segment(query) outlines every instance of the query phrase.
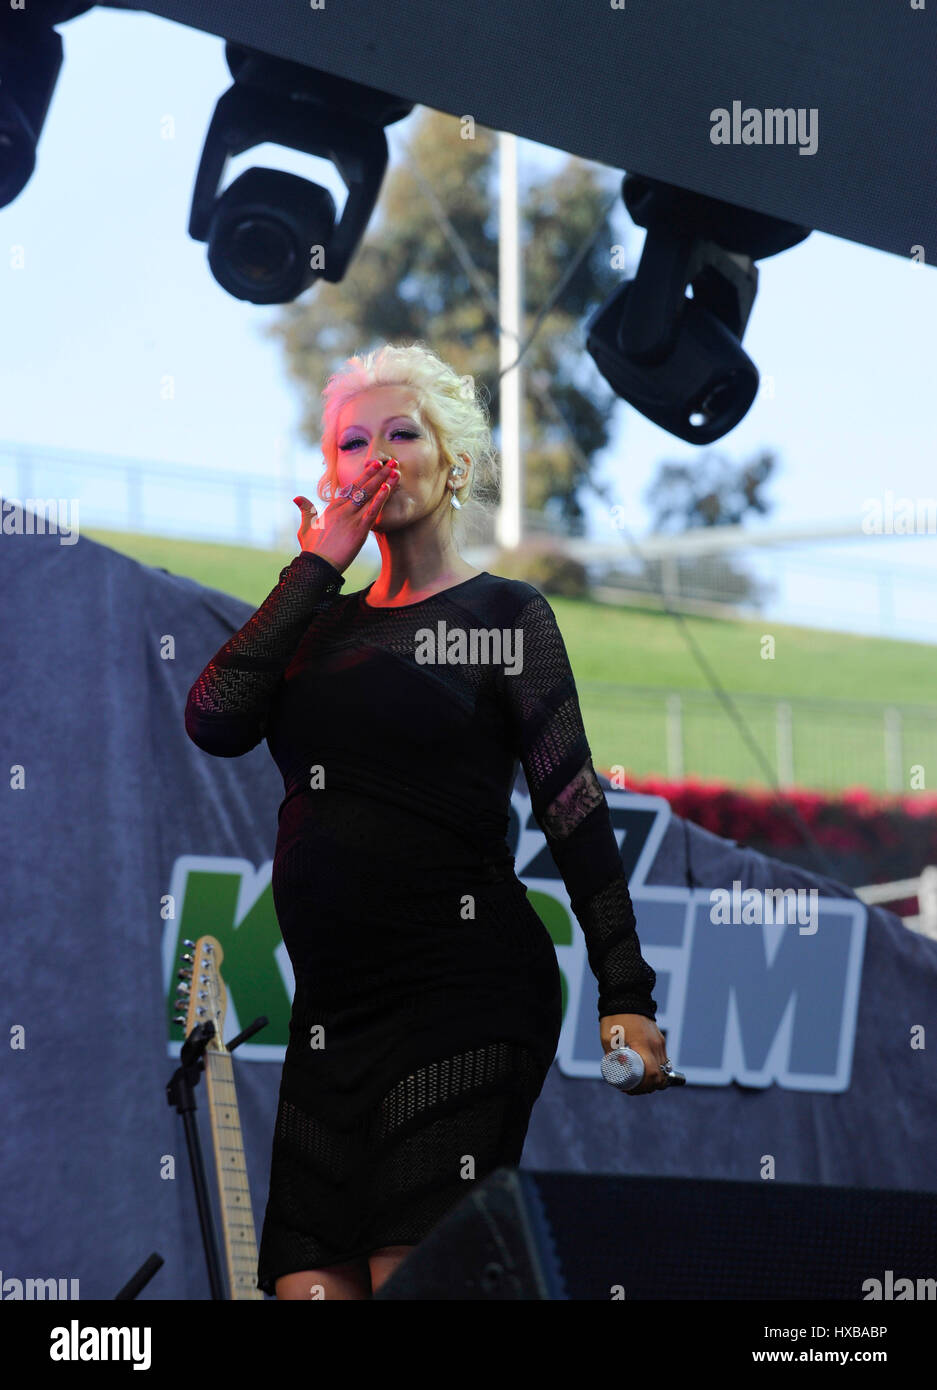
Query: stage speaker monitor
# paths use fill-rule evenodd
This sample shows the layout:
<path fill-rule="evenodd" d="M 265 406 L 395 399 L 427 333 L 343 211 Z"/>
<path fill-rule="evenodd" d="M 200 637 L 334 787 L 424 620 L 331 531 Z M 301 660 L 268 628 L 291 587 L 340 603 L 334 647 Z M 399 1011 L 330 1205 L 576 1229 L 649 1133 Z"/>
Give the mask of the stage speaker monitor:
<path fill-rule="evenodd" d="M 894 1298 L 909 1287 L 918 1291 L 937 1276 L 937 1193 L 692 1178 L 564 1174 L 500 1168 L 483 1180 L 441 1220 L 374 1295 L 375 1299 L 467 1300 L 558 1299 L 605 1300 L 755 1300 L 826 1299 L 865 1300 L 878 1280 L 881 1297 Z"/>

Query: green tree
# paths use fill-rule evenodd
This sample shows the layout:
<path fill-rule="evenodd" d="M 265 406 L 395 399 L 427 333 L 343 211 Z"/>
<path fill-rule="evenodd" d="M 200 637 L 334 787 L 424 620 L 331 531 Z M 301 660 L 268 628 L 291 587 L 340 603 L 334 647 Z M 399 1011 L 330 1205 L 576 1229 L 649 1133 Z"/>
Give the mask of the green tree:
<path fill-rule="evenodd" d="M 737 465 L 717 451 L 709 450 L 689 463 L 662 462 L 644 495 L 652 513 L 653 532 L 684 532 L 698 528 L 740 525 L 750 513 L 766 515 L 774 504 L 761 493 L 776 468 L 776 455 L 766 450 Z M 670 576 L 683 596 L 733 604 L 762 604 L 769 590 L 725 554 L 680 557 L 670 562 Z M 662 581 L 663 567 L 659 561 L 650 567 L 658 586 Z"/>
<path fill-rule="evenodd" d="M 348 356 L 388 341 L 422 339 L 461 374 L 471 373 L 490 402 L 496 442 L 499 436 L 497 302 L 497 143 L 493 133 L 477 125 L 470 140 L 461 121 L 427 108 L 413 118 L 405 159 L 388 171 L 370 228 L 341 283 L 320 282 L 284 309 L 265 332 L 282 341 L 289 373 L 303 390 L 302 434 L 315 445 L 321 437 L 320 392 L 329 374 Z M 583 352 L 581 328 L 586 315 L 620 283 L 621 271 L 611 267 L 615 239 L 607 216 L 592 244 L 545 318 L 524 358 L 526 507 L 554 515 L 572 533 L 582 533 L 584 514 L 580 499 L 586 489 L 607 496 L 592 475 L 592 457 L 609 443 L 610 421 L 617 400 Z M 614 197 L 619 177 L 602 180 L 592 166 L 570 158 L 555 176 L 533 186 L 523 199 L 525 337 Z"/>
<path fill-rule="evenodd" d="M 684 531 L 701 527 L 739 525 L 750 512 L 766 516 L 773 504 L 762 496 L 762 490 L 775 470 L 776 458 L 771 452 L 763 451 L 746 462 L 736 465 L 717 451 L 708 451 L 690 463 L 662 462 L 652 482 L 646 490 L 645 498 L 653 513 L 653 531 Z"/>

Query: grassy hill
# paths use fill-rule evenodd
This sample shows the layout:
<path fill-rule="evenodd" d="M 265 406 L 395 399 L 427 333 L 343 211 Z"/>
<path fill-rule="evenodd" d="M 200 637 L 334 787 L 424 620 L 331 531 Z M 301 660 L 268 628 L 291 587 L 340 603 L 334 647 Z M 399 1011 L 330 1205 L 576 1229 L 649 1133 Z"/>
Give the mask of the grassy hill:
<path fill-rule="evenodd" d="M 686 620 L 723 686 L 737 699 L 740 710 L 769 757 L 776 757 L 778 702 L 791 704 L 796 782 L 806 785 L 837 787 L 860 784 L 883 789 L 886 783 L 885 707 L 901 707 L 901 765 L 937 769 L 937 652 L 928 645 L 766 623 L 695 618 Z M 680 691 L 684 772 L 760 784 L 764 779 L 696 664 L 676 623 L 669 616 L 577 599 L 550 598 L 570 654 L 596 766 L 607 770 L 617 764 L 636 774 L 667 771 L 667 693 Z M 149 565 L 160 566 L 241 598 L 256 607 L 275 585 L 280 571 L 297 549 L 266 552 L 250 548 L 94 530 L 88 536 Z M 357 562 L 346 571 L 344 593 L 360 589 L 377 576 L 373 564 Z M 762 658 L 762 637 L 774 637 L 774 660 Z"/>

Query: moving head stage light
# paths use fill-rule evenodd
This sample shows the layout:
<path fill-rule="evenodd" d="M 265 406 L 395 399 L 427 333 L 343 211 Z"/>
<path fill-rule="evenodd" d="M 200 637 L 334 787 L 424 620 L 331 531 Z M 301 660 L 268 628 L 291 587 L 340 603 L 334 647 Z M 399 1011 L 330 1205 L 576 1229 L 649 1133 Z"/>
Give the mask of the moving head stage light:
<path fill-rule="evenodd" d="M 35 167 L 37 146 L 63 61 L 63 44 L 60 35 L 45 21 L 35 18 L 32 12 L 0 8 L 0 207 L 5 207 L 17 198 L 31 178 Z"/>
<path fill-rule="evenodd" d="M 235 84 L 219 99 L 207 136 L 194 189 L 189 225 L 190 236 L 207 243 L 209 265 L 218 283 L 234 296 L 260 305 L 291 301 L 319 277 L 335 283 L 343 278 L 375 205 L 389 157 L 384 127 L 410 114 L 414 103 L 339 76 L 229 42 L 224 52 Z M 35 169 L 37 146 L 63 60 L 63 41 L 52 26 L 72 19 L 95 7 L 84 0 L 32 0 L 27 9 L 10 9 L 0 0 L 0 208 L 16 200 Z M 265 142 L 278 144 L 333 161 L 349 192 L 339 221 L 330 191 L 304 178 L 277 170 L 252 167 L 218 193 L 229 159 Z M 136 8 L 114 0 L 111 8 Z"/>
<path fill-rule="evenodd" d="M 759 271 L 753 262 L 801 243 L 810 233 L 810 229 L 639 175 L 625 175 L 621 195 L 634 222 L 648 230 L 636 276 L 622 285 L 586 322 L 586 347 L 602 374 L 618 395 L 655 423 L 686 442 L 706 445 L 728 433 L 747 413 L 758 391 L 759 373 L 741 345 L 757 289 Z"/>
<path fill-rule="evenodd" d="M 225 55 L 235 83 L 219 100 L 209 128 L 193 194 L 189 233 L 194 239 L 207 242 L 209 264 L 216 281 L 234 296 L 260 305 L 292 301 L 319 277 L 334 283 L 343 277 L 375 204 L 387 164 L 388 150 L 383 128 L 409 114 L 414 104 L 354 82 L 229 43 Z M 254 167 L 239 176 L 219 197 L 218 189 L 229 158 L 268 141 L 332 159 L 350 192 L 337 227 L 335 202 L 327 189 L 291 173 Z"/>

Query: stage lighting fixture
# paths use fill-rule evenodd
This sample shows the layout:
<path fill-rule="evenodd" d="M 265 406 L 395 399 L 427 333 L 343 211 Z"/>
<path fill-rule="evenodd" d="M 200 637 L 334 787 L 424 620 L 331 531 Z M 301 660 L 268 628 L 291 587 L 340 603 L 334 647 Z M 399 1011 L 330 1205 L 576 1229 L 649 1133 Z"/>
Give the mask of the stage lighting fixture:
<path fill-rule="evenodd" d="M 414 104 L 360 84 L 229 43 L 225 54 L 235 83 L 219 99 L 208 131 L 194 189 L 188 234 L 207 243 L 209 267 L 218 283 L 236 298 L 259 304 L 283 303 L 294 299 L 316 280 L 341 281 L 373 210 L 387 164 L 388 150 L 383 127 L 409 114 Z M 336 226 L 336 207 L 329 190 L 291 173 L 252 166 L 219 195 L 219 187 L 229 158 L 263 143 L 274 143 L 331 159 L 349 190 L 343 213 Z"/>
<path fill-rule="evenodd" d="M 759 272 L 754 262 L 800 243 L 810 234 L 810 229 L 642 176 L 624 176 L 621 196 L 634 222 L 648 230 L 635 278 L 627 281 L 586 321 L 586 349 L 616 393 L 654 423 L 685 441 L 704 446 L 728 433 L 747 414 L 759 387 L 759 372 L 741 345 L 757 290 Z"/>
<path fill-rule="evenodd" d="M 13 10 L 7 5 L 0 7 L 0 207 L 5 207 L 15 200 L 29 181 L 35 168 L 37 146 L 63 60 L 62 38 L 50 25 L 70 16 L 79 7 L 71 6 L 45 7 L 39 18 L 29 10 Z"/>

